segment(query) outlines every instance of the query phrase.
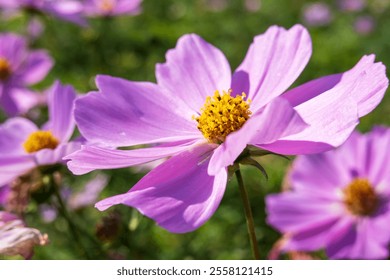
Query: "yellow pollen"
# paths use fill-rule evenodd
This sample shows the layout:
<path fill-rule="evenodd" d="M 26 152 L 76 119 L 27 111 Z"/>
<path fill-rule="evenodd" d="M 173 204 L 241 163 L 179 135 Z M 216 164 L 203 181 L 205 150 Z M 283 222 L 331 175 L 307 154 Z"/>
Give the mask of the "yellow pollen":
<path fill-rule="evenodd" d="M 344 190 L 344 202 L 348 210 L 353 214 L 359 216 L 368 216 L 372 214 L 376 211 L 378 206 L 379 198 L 371 184 L 367 179 L 357 178 L 352 181 Z"/>
<path fill-rule="evenodd" d="M 229 134 L 241 128 L 248 119 L 252 113 L 249 109 L 250 100 L 245 100 L 246 95 L 243 93 L 234 97 L 231 96 L 231 89 L 227 92 L 223 91 L 221 96 L 218 90 L 214 92 L 214 97 L 208 96 L 204 105 L 200 111 L 201 115 L 197 117 L 193 117 L 198 123 L 198 128 L 202 133 L 206 139 L 213 143 L 222 143 Z"/>
<path fill-rule="evenodd" d="M 103 11 L 105 12 L 109 12 L 113 10 L 115 5 L 113 0 L 101 0 L 99 4 L 99 8 Z"/>
<path fill-rule="evenodd" d="M 6 80 L 11 74 L 11 68 L 9 62 L 4 58 L 0 57 L 0 80 Z"/>
<path fill-rule="evenodd" d="M 50 131 L 37 131 L 32 133 L 31 133 L 23 145 L 24 148 L 27 153 L 33 153 L 39 151 L 43 149 L 54 149 L 58 146 L 59 142 L 53 135 Z"/>

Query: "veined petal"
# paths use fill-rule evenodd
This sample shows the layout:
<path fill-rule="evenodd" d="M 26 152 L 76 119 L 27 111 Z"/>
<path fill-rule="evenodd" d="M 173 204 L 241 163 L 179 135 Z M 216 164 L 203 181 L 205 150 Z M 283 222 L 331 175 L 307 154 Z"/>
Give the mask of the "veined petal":
<path fill-rule="evenodd" d="M 77 124 L 83 136 L 92 143 L 97 143 L 100 145 L 117 147 L 151 143 L 171 142 L 189 139 L 196 139 L 202 137 L 200 132 L 196 129 L 196 122 L 190 119 L 186 119 L 176 113 L 175 105 L 161 91 L 157 85 L 145 82 L 132 82 L 117 78 L 106 76 L 98 76 L 96 81 L 100 92 L 92 92 L 82 97 L 78 98 L 75 103 L 75 116 Z"/>
<path fill-rule="evenodd" d="M 191 150 L 195 142 L 190 142 L 185 144 L 172 147 L 155 147 L 130 150 L 117 150 L 94 146 L 84 146 L 78 151 L 66 157 L 65 160 L 69 160 L 67 164 L 69 169 L 75 174 L 78 175 L 84 174 L 97 169 L 108 169 L 128 167 L 144 163 L 171 156 L 186 150 Z"/>
<path fill-rule="evenodd" d="M 62 85 L 57 80 L 49 90 L 48 97 L 49 121 L 45 127 L 45 128 L 49 130 L 58 138 L 63 142 L 67 142 L 73 134 L 75 127 L 75 122 L 73 113 L 74 105 L 74 101 L 76 97 L 76 94 L 72 86 L 68 85 Z"/>
<path fill-rule="evenodd" d="M 218 207 L 224 193 L 227 181 L 227 173 L 226 169 L 222 169 L 216 176 L 211 176 L 207 174 L 207 167 L 209 163 L 209 154 L 214 147 L 206 144 L 197 147 L 190 151 L 186 151 L 168 160 L 157 167 L 149 173 L 131 189 L 128 193 L 108 198 L 97 203 L 96 206 L 99 210 L 104 210 L 116 204 L 124 204 L 136 208 L 143 214 L 153 219 L 162 227 L 172 232 L 179 233 L 183 233 L 195 230 L 206 222 L 211 217 Z"/>
<path fill-rule="evenodd" d="M 277 153 L 288 154 L 303 154 L 324 152 L 340 145 L 348 138 L 358 123 L 358 118 L 365 115 L 375 108 L 382 98 L 388 85 L 388 81 L 385 75 L 385 67 L 380 63 L 373 63 L 374 56 L 365 56 L 361 60 L 354 68 L 347 72 L 318 79 L 305 84 L 286 93 L 283 97 L 290 101 L 299 114 L 310 127 L 299 133 L 289 136 L 270 144 L 262 146 L 263 148 Z"/>
<path fill-rule="evenodd" d="M 381 101 L 388 86 L 388 80 L 386 76 L 386 67 L 380 62 L 374 63 L 375 59 L 374 55 L 363 56 L 357 64 L 353 68 L 346 72 L 327 76 L 313 80 L 300 86 L 290 90 L 282 96 L 289 100 L 291 104 L 301 112 L 308 110 L 306 102 L 314 101 L 310 105 L 321 102 L 315 98 L 324 94 L 328 95 L 335 94 L 338 102 L 343 101 L 343 97 L 350 96 L 354 99 L 357 104 L 358 110 L 358 116 L 361 117 L 371 112 Z M 344 89 L 351 88 L 351 93 Z M 344 101 L 342 105 L 347 105 Z"/>
<path fill-rule="evenodd" d="M 233 164 L 236 159 L 248 144 L 256 145 L 264 144 L 275 141 L 290 134 L 294 134 L 306 128 L 307 126 L 298 114 L 287 101 L 281 98 L 277 98 L 272 101 L 262 110 L 257 112 L 249 118 L 242 128 L 237 131 L 230 134 L 226 139 L 214 152 L 211 159 L 209 167 L 209 174 L 213 175 L 219 172 L 220 169 Z"/>
<path fill-rule="evenodd" d="M 231 80 L 231 72 L 229 64 L 224 55 L 220 50 L 205 41 L 200 36 L 193 34 L 181 36 L 175 48 L 167 52 L 166 57 L 166 63 L 156 65 L 156 76 L 158 85 L 168 90 L 170 94 L 182 100 L 187 107 L 191 115 L 199 113 L 205 102 L 207 96 L 212 96 L 216 90 L 225 91 L 230 90 Z"/>
<path fill-rule="evenodd" d="M 245 92 L 252 101 L 251 107 L 254 112 L 269 102 L 274 98 L 282 94 L 293 83 L 303 70 L 309 60 L 312 50 L 311 40 L 307 30 L 302 25 L 296 25 L 288 30 L 275 26 L 270 27 L 265 34 L 255 37 L 254 41 L 251 45 L 244 60 L 234 73 L 232 85 L 233 93 L 238 93 Z"/>

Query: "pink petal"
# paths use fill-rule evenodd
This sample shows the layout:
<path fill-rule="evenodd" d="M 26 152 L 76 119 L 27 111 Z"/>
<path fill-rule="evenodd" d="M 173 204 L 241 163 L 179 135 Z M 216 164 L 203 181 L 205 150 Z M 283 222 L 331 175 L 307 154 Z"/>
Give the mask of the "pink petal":
<path fill-rule="evenodd" d="M 8 120 L 0 126 L 0 158 L 17 155 L 25 155 L 26 153 L 23 147 L 23 144 L 27 139 L 30 134 L 38 130 L 34 123 L 26 119 L 17 117 L 18 118 L 12 118 Z"/>
<path fill-rule="evenodd" d="M 78 151 L 66 157 L 68 167 L 74 174 L 79 175 L 84 174 L 97 169 L 111 169 L 127 167 L 136 165 L 148 162 L 177 154 L 178 153 L 191 149 L 194 144 L 195 143 L 192 142 L 174 147 L 155 147 L 131 150 L 117 150 L 94 146 L 84 146 Z"/>
<path fill-rule="evenodd" d="M 266 206 L 268 215 L 267 222 L 281 231 L 285 233 L 287 232 L 296 233 L 301 231 L 305 231 L 322 224 L 327 221 L 333 221 L 343 214 L 344 208 L 337 203 L 324 199 L 313 197 L 310 195 L 304 195 L 293 192 L 287 192 L 275 195 L 268 195 L 266 198 Z"/>
<path fill-rule="evenodd" d="M 195 230 L 202 225 L 211 217 L 218 207 L 224 193 L 227 181 L 227 173 L 225 169 L 221 170 L 216 176 L 211 176 L 207 174 L 207 167 L 209 163 L 209 156 L 213 146 L 206 145 L 202 145 L 173 157 L 160 165 L 149 173 L 131 189 L 128 193 L 108 198 L 96 204 L 96 207 L 100 210 L 104 210 L 116 204 L 124 204 L 136 208 L 143 214 L 153 219 L 162 227 L 174 233 L 183 233 Z"/>
<path fill-rule="evenodd" d="M 233 92 L 238 93 L 245 92 L 252 101 L 252 110 L 255 111 L 269 102 L 274 98 L 282 94 L 293 83 L 303 70 L 310 58 L 312 49 L 310 36 L 305 28 L 300 25 L 296 25 L 288 30 L 275 26 L 270 27 L 265 34 L 255 37 L 254 41 L 251 45 L 244 60 L 234 73 L 232 86 Z"/>
<path fill-rule="evenodd" d="M 39 82 L 44 79 L 53 66 L 54 63 L 52 59 L 46 51 L 35 51 L 30 53 L 21 70 L 24 72 L 18 73 L 20 77 L 24 84 L 29 85 L 35 84 Z"/>
<path fill-rule="evenodd" d="M 205 41 L 200 36 L 193 34 L 182 36 L 178 41 L 176 48 L 167 52 L 166 57 L 166 63 L 156 65 L 156 74 L 158 85 L 168 90 L 170 94 L 183 101 L 192 114 L 199 113 L 205 102 L 207 96 L 212 96 L 216 90 L 222 91 L 226 91 L 230 89 L 231 81 L 231 72 L 230 67 L 224 55 L 221 51 Z"/>
<path fill-rule="evenodd" d="M 36 165 L 33 157 L 28 155 L 24 155 L 26 156 L 22 156 L 2 157 L 0 159 L 0 186 L 2 186 L 9 183 L 18 177 L 22 175 L 31 169 Z"/>
<path fill-rule="evenodd" d="M 60 144 L 57 148 L 53 150 L 49 149 L 43 149 L 39 151 L 38 151 L 34 154 L 36 163 L 39 165 L 47 165 L 59 163 L 64 163 L 66 162 L 62 159 L 65 157 L 73 153 L 81 148 L 81 142 L 75 141 L 71 141 L 73 142 L 64 143 Z"/>
<path fill-rule="evenodd" d="M 297 113 L 288 102 L 281 98 L 277 98 L 272 101 L 262 110 L 251 116 L 241 129 L 229 135 L 226 139 L 215 151 L 212 156 L 209 167 L 209 174 L 212 175 L 218 174 L 219 170 L 233 164 L 236 159 L 248 144 L 257 145 L 273 142 L 285 136 L 296 133 L 306 128 L 306 125 Z"/>
<path fill-rule="evenodd" d="M 311 126 L 299 133 L 284 138 L 274 143 L 262 146 L 263 148 L 277 153 L 288 154 L 300 154 L 317 153 L 325 151 L 341 145 L 349 136 L 358 123 L 358 118 L 365 115 L 375 108 L 382 98 L 387 87 L 388 81 L 385 75 L 385 67 L 380 63 L 373 63 L 374 56 L 365 56 L 361 60 L 354 68 L 342 74 L 330 76 L 315 80 L 301 86 L 286 93 L 283 97 L 289 100 L 307 124 Z"/>
<path fill-rule="evenodd" d="M 74 105 L 74 101 L 76 97 L 76 94 L 72 86 L 66 85 L 62 85 L 57 80 L 49 90 L 48 96 L 49 118 L 49 122 L 45 128 L 50 130 L 53 134 L 63 142 L 67 142 L 73 134 L 75 127 L 75 123 L 73 113 Z"/>
<path fill-rule="evenodd" d="M 190 118 L 186 119 L 181 116 L 178 108 L 174 102 L 171 102 L 170 98 L 162 93 L 160 89 L 155 84 L 144 82 L 132 82 L 117 78 L 106 76 L 98 76 L 96 82 L 101 92 L 92 92 L 82 97 L 78 98 L 75 103 L 75 116 L 77 124 L 83 136 L 92 143 L 98 143 L 105 146 L 129 146 L 141 144 L 166 142 L 200 138 L 201 134 L 196 127 L 196 122 Z"/>

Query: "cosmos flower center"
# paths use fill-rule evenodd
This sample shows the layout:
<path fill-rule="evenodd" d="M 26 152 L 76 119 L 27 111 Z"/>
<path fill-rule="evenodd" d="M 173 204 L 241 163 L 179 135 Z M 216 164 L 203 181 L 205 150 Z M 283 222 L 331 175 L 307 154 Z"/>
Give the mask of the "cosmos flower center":
<path fill-rule="evenodd" d="M 359 216 L 368 216 L 372 214 L 377 210 L 379 199 L 372 185 L 367 179 L 357 178 L 352 181 L 344 190 L 344 202 L 348 210 L 353 214 Z"/>
<path fill-rule="evenodd" d="M 217 89 L 212 97 L 208 96 L 204 105 L 199 112 L 201 112 L 200 116 L 194 118 L 198 123 L 197 127 L 202 133 L 206 139 L 213 143 L 222 143 L 229 134 L 241 128 L 248 119 L 252 113 L 249 109 L 250 100 L 245 100 L 246 95 L 243 93 L 234 97 L 231 96 L 231 89 L 227 92 L 223 91 L 222 96 Z"/>
<path fill-rule="evenodd" d="M 0 57 L 0 80 L 6 80 L 11 74 L 11 68 L 9 62 L 4 58 Z"/>
<path fill-rule="evenodd" d="M 32 133 L 31 133 L 23 145 L 24 148 L 27 153 L 33 153 L 39 151 L 43 149 L 54 149 L 58 146 L 59 142 L 57 138 L 53 136 L 53 134 L 49 131 L 37 131 Z"/>
<path fill-rule="evenodd" d="M 105 12 L 109 12 L 113 10 L 114 8 L 114 1 L 112 0 L 101 0 L 99 4 L 99 8 L 103 11 Z"/>

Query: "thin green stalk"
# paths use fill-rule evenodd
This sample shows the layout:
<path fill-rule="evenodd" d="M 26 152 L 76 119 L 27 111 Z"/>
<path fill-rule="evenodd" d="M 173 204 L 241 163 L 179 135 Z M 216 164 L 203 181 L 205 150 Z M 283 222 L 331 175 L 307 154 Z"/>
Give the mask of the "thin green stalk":
<path fill-rule="evenodd" d="M 254 259 L 259 260 L 260 258 L 259 248 L 258 248 L 253 217 L 249 200 L 247 192 L 245 188 L 243 180 L 240 169 L 237 169 L 235 172 L 237 179 L 241 196 L 243 202 L 246 220 L 247 222 L 247 227 L 249 235 L 251 247 Z"/>
<path fill-rule="evenodd" d="M 54 193 L 58 203 L 58 210 L 63 217 L 64 217 L 68 224 L 72 236 L 85 255 L 88 259 L 92 259 L 88 251 L 83 247 L 83 243 L 80 238 L 76 225 L 75 225 L 70 217 L 70 216 L 64 203 L 60 193 L 58 187 L 55 182 L 54 178 L 50 178 L 53 185 Z"/>

